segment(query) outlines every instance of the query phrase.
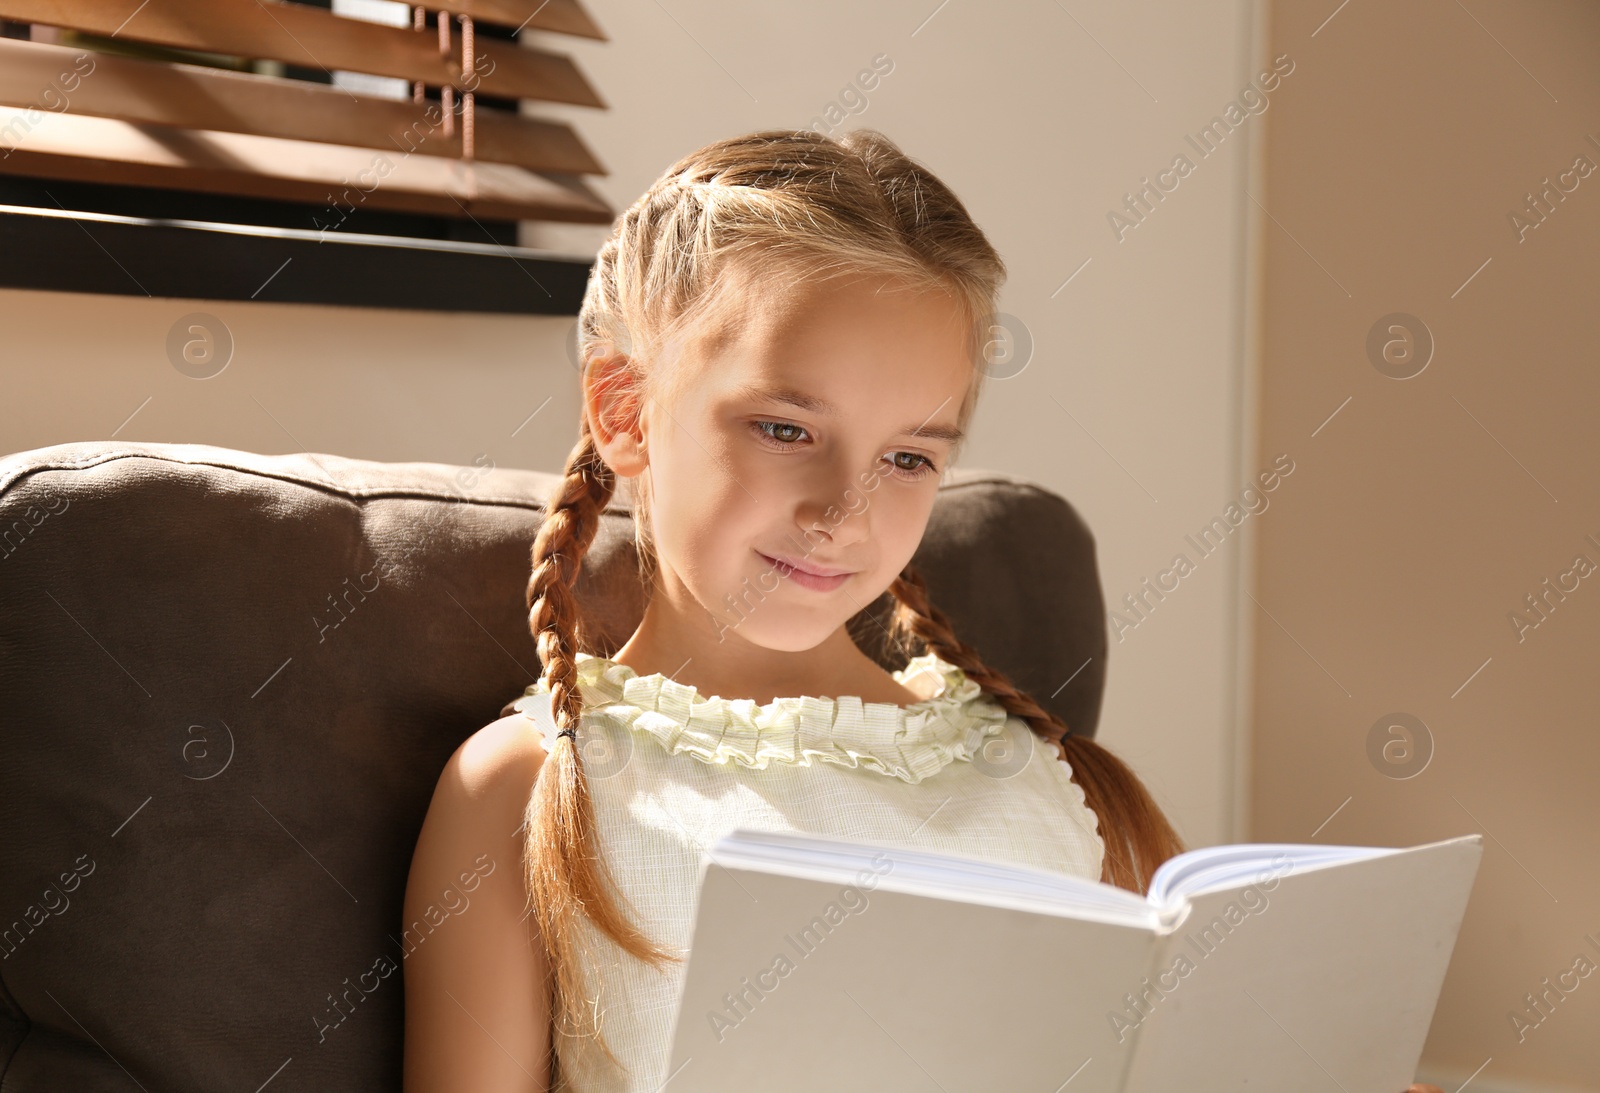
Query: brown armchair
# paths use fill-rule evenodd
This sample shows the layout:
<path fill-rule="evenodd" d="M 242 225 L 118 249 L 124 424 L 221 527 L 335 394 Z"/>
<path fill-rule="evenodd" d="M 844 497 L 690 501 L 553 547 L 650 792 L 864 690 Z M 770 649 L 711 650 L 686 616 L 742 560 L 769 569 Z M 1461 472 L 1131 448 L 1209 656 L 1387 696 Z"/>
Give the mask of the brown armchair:
<path fill-rule="evenodd" d="M 510 469 L 361 461 L 323 454 L 260 455 L 200 445 L 83 442 L 0 457 L 0 693 L 8 704 L 0 769 L 0 1081 L 6 1093 L 400 1089 L 405 956 L 427 940 L 428 925 L 400 921 L 410 857 L 437 776 L 453 749 L 540 674 L 523 604 L 531 545 L 554 474 Z M 1062 497 L 999 473 L 959 470 L 941 488 L 916 564 L 960 635 L 1079 732 L 1093 734 L 1103 693 L 1108 638 L 1091 532 Z M 643 610 L 629 514 L 620 501 L 607 510 L 579 588 L 612 653 L 631 633 Z M 863 648 L 887 667 L 899 667 L 880 643 L 887 594 L 853 621 Z M 441 917 L 463 909 L 441 896 Z"/>

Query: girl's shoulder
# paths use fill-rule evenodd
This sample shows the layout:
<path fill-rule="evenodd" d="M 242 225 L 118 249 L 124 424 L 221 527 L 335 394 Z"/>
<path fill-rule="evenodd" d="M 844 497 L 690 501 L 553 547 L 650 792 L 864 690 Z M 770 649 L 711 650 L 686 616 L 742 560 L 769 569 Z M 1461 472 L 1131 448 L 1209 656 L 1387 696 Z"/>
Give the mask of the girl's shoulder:
<path fill-rule="evenodd" d="M 485 802 L 501 800 L 520 809 L 531 792 L 547 753 L 540 733 L 533 731 L 529 718 L 519 711 L 487 724 L 463 740 L 447 762 L 439 780 L 439 788 L 471 800 Z"/>

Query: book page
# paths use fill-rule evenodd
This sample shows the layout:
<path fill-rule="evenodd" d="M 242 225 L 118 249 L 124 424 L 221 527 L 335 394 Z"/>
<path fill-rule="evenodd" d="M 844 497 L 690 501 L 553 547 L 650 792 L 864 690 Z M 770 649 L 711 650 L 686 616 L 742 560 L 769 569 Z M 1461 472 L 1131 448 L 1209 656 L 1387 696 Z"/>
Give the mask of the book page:
<path fill-rule="evenodd" d="M 823 835 L 738 829 L 718 840 L 709 857 L 716 863 L 733 868 L 756 869 L 847 884 L 864 872 L 874 873 L 874 862 L 887 855 L 894 867 L 876 881 L 882 889 L 1053 913 L 1066 913 L 1121 925 L 1160 926 L 1165 916 L 1146 899 L 1120 888 L 1088 879 L 1020 864 L 949 852 L 859 842 Z"/>
<path fill-rule="evenodd" d="M 1371 858 L 1397 853 L 1397 849 L 1314 844 L 1249 843 L 1220 845 L 1188 851 L 1164 862 L 1156 871 L 1149 887 L 1149 899 L 1154 904 L 1165 905 L 1216 887 L 1242 887 L 1264 875 L 1281 872 L 1278 861 L 1286 856 L 1293 858 L 1295 868 L 1302 871 L 1323 865 Z"/>
<path fill-rule="evenodd" d="M 1473 835 L 1338 864 L 1288 859 L 1258 882 L 1191 897 L 1189 913 L 1162 942 L 1156 969 L 1136 1004 L 1123 1008 L 1122 1019 L 1135 1027 L 1128 1089 L 1134 1093 L 1167 1093 L 1173 1089 L 1321 1088 L 1400 1093 L 1411 1085 L 1481 856 L 1481 836 Z"/>

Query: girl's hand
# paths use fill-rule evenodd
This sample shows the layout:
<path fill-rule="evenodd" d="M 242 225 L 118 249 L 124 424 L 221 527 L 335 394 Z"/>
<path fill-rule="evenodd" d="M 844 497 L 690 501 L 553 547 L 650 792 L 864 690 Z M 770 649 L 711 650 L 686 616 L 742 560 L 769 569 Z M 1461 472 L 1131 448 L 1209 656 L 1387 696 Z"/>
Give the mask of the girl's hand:
<path fill-rule="evenodd" d="M 1420 1083 L 1413 1083 L 1404 1093 L 1444 1093 L 1444 1091 L 1438 1087 L 1433 1085 Z"/>

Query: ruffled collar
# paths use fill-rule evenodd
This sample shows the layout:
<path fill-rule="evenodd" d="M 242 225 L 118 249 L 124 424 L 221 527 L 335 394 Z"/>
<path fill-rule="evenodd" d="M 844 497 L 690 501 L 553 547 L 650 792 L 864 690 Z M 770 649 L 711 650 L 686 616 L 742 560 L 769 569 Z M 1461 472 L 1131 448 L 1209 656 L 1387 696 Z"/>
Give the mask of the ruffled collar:
<path fill-rule="evenodd" d="M 631 730 L 651 737 L 671 754 L 684 753 L 708 763 L 765 769 L 771 761 L 809 766 L 815 761 L 868 769 L 915 784 L 957 760 L 970 760 L 988 738 L 1002 732 L 1008 716 L 1003 706 L 959 668 L 932 653 L 913 658 L 892 677 L 904 685 L 924 673 L 933 673 L 937 687 L 932 697 L 905 706 L 863 701 L 857 697 L 780 697 L 762 706 L 749 699 L 702 698 L 694 687 L 676 682 L 659 673 L 644 676 L 613 660 L 580 652 L 574 660 L 588 718 L 597 712 Z M 530 716 L 534 698 L 542 698 L 540 719 L 548 749 L 556 743 L 546 678 L 531 685 L 512 706 Z"/>

